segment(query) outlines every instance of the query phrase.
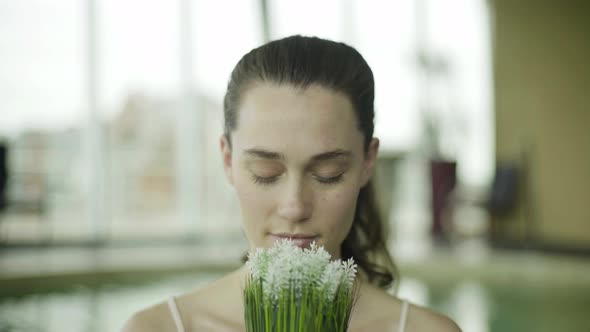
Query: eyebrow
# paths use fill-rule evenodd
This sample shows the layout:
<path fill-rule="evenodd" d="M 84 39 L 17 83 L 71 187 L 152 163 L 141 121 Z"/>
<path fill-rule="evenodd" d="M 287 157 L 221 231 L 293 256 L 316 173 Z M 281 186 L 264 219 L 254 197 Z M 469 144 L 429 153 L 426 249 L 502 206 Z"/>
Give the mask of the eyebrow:
<path fill-rule="evenodd" d="M 285 160 L 285 158 L 283 154 L 269 151 L 257 148 L 253 148 L 244 151 L 244 154 L 251 156 L 265 159 L 278 160 Z"/>
<path fill-rule="evenodd" d="M 353 154 L 349 151 L 341 150 L 342 149 L 338 149 L 336 150 L 330 151 L 322 153 L 316 155 L 311 158 L 312 161 L 319 161 L 330 160 L 340 158 L 346 158 L 351 156 Z"/>
<path fill-rule="evenodd" d="M 336 150 L 325 152 L 312 156 L 310 160 L 314 162 L 330 160 L 341 158 L 346 158 L 352 156 L 352 152 L 340 149 L 336 149 Z M 285 156 L 281 153 L 269 151 L 263 149 L 255 148 L 244 150 L 244 154 L 251 156 L 265 159 L 276 160 L 286 160 Z"/>

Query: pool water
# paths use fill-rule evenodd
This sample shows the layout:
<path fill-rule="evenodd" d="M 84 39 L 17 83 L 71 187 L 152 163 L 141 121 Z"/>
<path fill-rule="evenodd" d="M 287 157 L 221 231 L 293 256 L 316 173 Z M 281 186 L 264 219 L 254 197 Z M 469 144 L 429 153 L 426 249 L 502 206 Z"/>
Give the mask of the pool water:
<path fill-rule="evenodd" d="M 520 285 L 516 286 L 498 285 L 487 285 L 474 282 L 462 282 L 457 284 L 444 287 L 438 285 L 429 287 L 429 295 L 428 305 L 454 318 L 465 332 L 495 332 L 524 331 L 547 332 L 565 331 L 572 332 L 590 332 L 590 288 L 562 288 L 542 287 L 535 285 Z"/>
<path fill-rule="evenodd" d="M 58 291 L 17 296 L 13 295 L 0 297 L 0 332 L 91 332 L 120 331 L 125 320 L 134 312 L 149 305 L 163 300 L 172 294 L 178 294 L 203 284 L 219 276 L 219 273 L 199 273 L 165 277 L 161 280 L 145 281 L 135 284 L 126 281 L 102 283 L 91 287 L 82 285 L 67 287 Z"/>
<path fill-rule="evenodd" d="M 552 332 L 556 331 L 581 332 L 590 332 L 590 289 L 561 287 L 557 288 L 520 285 L 516 287 L 481 284 L 477 282 L 465 281 L 447 284 L 428 282 L 418 279 L 406 278 L 400 283 L 399 296 L 420 304 L 425 305 L 451 316 L 462 328 L 464 332 L 498 332 L 521 331 Z M 0 332 L 90 332 L 119 331 L 129 315 L 139 309 L 163 300 L 173 294 L 178 294 L 208 282 L 219 276 L 219 272 L 212 273 L 191 273 L 165 277 L 160 279 L 138 283 L 120 282 L 107 282 L 92 286 L 74 285 L 61 290 L 34 294 L 9 295 L 0 289 Z"/>

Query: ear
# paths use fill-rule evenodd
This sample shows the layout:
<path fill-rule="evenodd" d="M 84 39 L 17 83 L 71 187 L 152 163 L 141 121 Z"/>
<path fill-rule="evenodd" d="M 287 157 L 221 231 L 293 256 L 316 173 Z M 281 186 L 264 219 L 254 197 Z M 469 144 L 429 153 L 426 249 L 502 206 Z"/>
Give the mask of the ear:
<path fill-rule="evenodd" d="M 225 173 L 229 183 L 233 185 L 232 161 L 232 152 L 229 141 L 225 134 L 222 134 L 220 138 L 220 147 L 222 158 Z"/>
<path fill-rule="evenodd" d="M 375 164 L 376 164 L 379 146 L 379 138 L 372 138 L 367 151 L 365 155 L 365 158 L 363 162 L 363 171 L 362 178 L 361 187 L 364 187 L 369 181 L 374 171 Z"/>

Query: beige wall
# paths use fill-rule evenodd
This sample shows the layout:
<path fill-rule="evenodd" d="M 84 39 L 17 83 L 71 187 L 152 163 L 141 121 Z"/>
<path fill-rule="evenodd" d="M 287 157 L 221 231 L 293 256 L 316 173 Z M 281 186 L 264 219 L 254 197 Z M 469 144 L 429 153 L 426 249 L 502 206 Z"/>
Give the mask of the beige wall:
<path fill-rule="evenodd" d="M 528 155 L 530 191 L 528 195 L 530 231 L 532 238 L 539 243 L 590 248 L 590 1 L 520 0 L 491 0 L 490 4 L 495 23 L 494 58 L 496 124 L 496 160 L 522 160 L 523 154 Z M 504 237 L 521 238 L 525 235 L 526 204 L 521 200 L 517 211 L 509 217 L 494 221 L 494 225 Z"/>

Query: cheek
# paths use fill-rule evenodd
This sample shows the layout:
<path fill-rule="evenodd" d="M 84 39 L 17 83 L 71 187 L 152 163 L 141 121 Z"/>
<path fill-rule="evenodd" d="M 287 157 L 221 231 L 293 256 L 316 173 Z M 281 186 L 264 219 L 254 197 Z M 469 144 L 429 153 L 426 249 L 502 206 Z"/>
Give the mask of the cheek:
<path fill-rule="evenodd" d="M 272 205 L 272 199 L 273 195 L 271 190 L 265 190 L 258 184 L 254 183 L 249 174 L 242 173 L 234 177 L 234 187 L 238 196 L 239 200 L 245 209 L 250 210 L 259 210 L 262 208 Z"/>
<path fill-rule="evenodd" d="M 327 227 L 328 234 L 333 234 L 338 236 L 332 240 L 339 242 L 342 242 L 348 233 L 353 221 L 357 198 L 359 192 L 357 187 L 353 187 L 326 196 L 321 201 L 322 209 L 322 215 L 319 220 L 329 220 Z"/>
<path fill-rule="evenodd" d="M 249 178 L 243 174 L 234 177 L 234 187 L 239 200 L 242 217 L 242 221 L 245 231 L 249 238 L 256 241 L 253 237 L 258 233 L 256 230 L 262 228 L 264 225 L 264 221 L 272 211 L 273 201 L 273 196 L 269 194 L 269 191 L 262 190 Z"/>

